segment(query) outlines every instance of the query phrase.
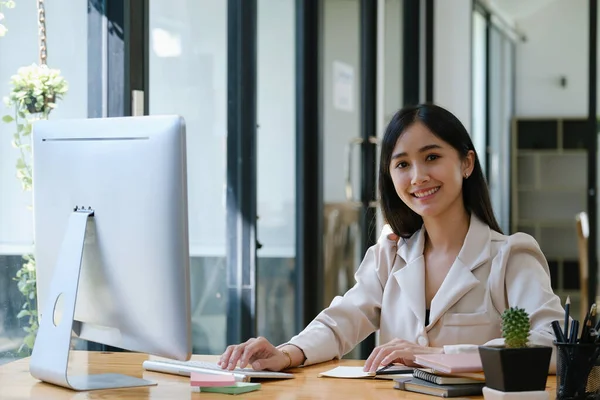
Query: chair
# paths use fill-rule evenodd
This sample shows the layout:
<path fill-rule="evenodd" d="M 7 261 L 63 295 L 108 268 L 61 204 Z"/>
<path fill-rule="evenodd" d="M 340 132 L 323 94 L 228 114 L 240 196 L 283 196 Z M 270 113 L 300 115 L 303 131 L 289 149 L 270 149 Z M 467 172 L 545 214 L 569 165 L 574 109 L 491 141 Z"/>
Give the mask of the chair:
<path fill-rule="evenodd" d="M 358 240 L 358 232 L 361 203 L 345 202 L 339 203 L 325 203 L 324 208 L 324 301 L 323 307 L 327 307 L 333 298 L 346 292 L 354 283 L 354 275 L 356 268 L 356 244 Z"/>
<path fill-rule="evenodd" d="M 589 224 L 587 212 L 581 212 L 576 215 L 577 240 L 578 244 L 579 262 L 580 286 L 581 299 L 580 300 L 580 321 L 584 320 L 585 316 L 589 309 L 588 300 L 588 279 L 589 275 L 588 250 Z"/>

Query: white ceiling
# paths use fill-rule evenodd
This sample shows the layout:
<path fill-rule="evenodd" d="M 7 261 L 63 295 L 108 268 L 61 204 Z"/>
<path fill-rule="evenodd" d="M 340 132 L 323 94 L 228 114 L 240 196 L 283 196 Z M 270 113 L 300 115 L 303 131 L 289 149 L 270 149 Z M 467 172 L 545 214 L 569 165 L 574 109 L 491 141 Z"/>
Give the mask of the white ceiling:
<path fill-rule="evenodd" d="M 492 6 L 514 22 L 520 19 L 525 18 L 533 14 L 557 0 L 487 0 Z"/>

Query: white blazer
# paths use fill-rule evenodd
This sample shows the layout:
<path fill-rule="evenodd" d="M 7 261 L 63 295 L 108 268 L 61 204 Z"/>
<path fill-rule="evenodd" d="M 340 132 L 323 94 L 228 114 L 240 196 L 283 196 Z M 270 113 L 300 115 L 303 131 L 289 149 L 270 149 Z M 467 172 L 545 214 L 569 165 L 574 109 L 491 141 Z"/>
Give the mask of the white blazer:
<path fill-rule="evenodd" d="M 370 248 L 355 275 L 356 283 L 343 297 L 339 296 L 300 333 L 289 341 L 304 351 L 307 365 L 342 357 L 374 331 L 380 329 L 380 343 L 384 344 L 397 337 L 423 346 L 442 347 L 446 353 L 477 351 L 477 345 L 502 345 L 500 315 L 509 305 L 524 308 L 530 315 L 531 322 L 530 343 L 553 346 L 554 335 L 550 323 L 555 320 L 564 321 L 564 311 L 558 297 L 553 293 L 547 261 L 534 238 L 523 233 L 506 236 L 492 230 L 473 214 L 463 246 L 431 303 L 429 324 L 425 326 L 425 279 L 423 254 L 425 239 L 424 229 L 420 229 L 411 238 L 395 241 L 387 238 L 391 230 L 387 227 L 375 245 Z M 551 371 L 555 370 L 554 350 Z"/>

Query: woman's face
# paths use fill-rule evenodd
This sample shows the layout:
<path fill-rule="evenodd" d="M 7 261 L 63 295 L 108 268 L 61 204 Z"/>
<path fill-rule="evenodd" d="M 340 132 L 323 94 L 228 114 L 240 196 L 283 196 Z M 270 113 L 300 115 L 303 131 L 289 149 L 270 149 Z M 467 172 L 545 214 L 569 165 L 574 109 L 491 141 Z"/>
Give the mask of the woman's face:
<path fill-rule="evenodd" d="M 425 218 L 436 217 L 451 209 L 459 209 L 464 206 L 462 196 L 462 186 L 465 175 L 470 175 L 473 169 L 474 159 L 474 152 L 470 151 L 465 159 L 461 160 L 458 152 L 449 144 L 436 136 L 421 122 L 417 122 L 408 127 L 400 136 L 393 150 L 389 170 L 396 192 L 402 201 L 416 213 Z"/>

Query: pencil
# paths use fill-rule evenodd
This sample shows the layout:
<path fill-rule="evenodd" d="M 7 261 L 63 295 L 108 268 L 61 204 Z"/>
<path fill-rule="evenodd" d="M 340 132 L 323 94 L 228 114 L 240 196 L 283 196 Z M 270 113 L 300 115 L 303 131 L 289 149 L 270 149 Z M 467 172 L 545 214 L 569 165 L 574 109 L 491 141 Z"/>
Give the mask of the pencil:
<path fill-rule="evenodd" d="M 593 310 L 594 310 L 595 304 L 590 305 L 590 309 L 586 314 L 583 323 L 581 327 L 581 329 L 582 327 L 580 340 L 582 343 L 587 342 L 588 336 L 588 332 L 591 324 L 590 323 L 590 316 Z"/>
<path fill-rule="evenodd" d="M 590 331 L 592 328 L 593 322 L 592 322 L 594 317 L 595 317 L 597 307 L 595 303 L 591 305 L 590 310 L 586 316 L 585 319 L 583 327 L 582 325 L 581 342 L 585 343 L 589 342 L 590 338 Z"/>

